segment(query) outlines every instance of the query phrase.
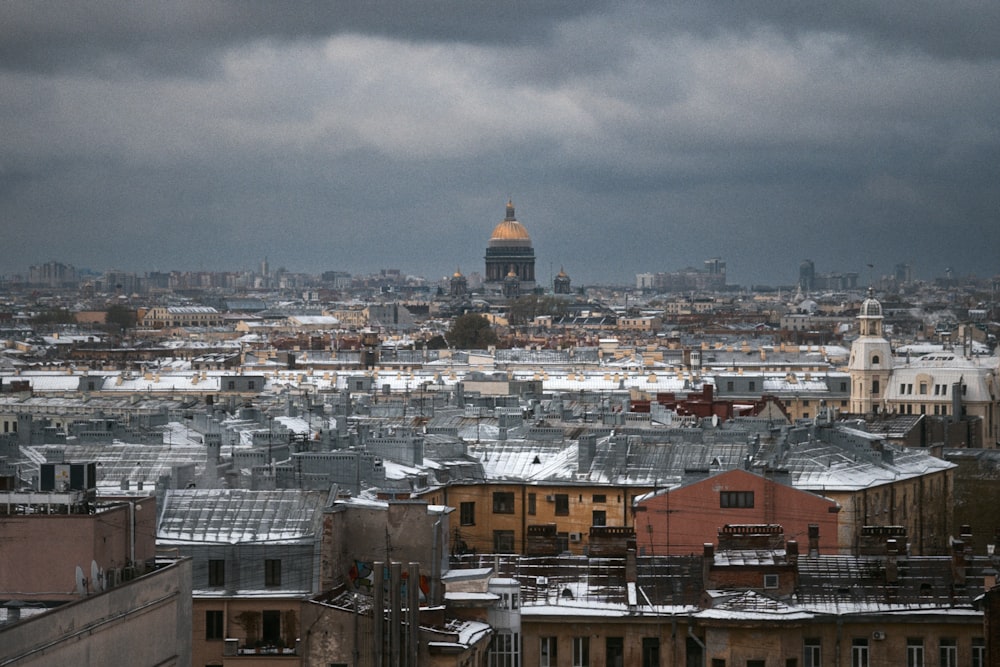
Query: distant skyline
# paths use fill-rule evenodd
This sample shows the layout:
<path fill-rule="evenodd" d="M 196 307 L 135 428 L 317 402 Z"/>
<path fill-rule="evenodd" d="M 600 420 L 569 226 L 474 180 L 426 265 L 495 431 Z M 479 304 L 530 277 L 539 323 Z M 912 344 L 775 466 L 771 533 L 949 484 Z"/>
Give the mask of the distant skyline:
<path fill-rule="evenodd" d="M 725 259 L 731 284 L 794 285 L 801 260 L 813 259 L 817 271 L 888 275 L 898 263 L 911 264 L 915 278 L 1000 274 L 1000 39 L 1000 5 L 985 0 L 962 3 L 845 0 L 816 7 L 781 1 L 728 3 L 480 2 L 214 2 L 11 1 L 0 3 L 0 168 L 1 274 L 19 273 L 53 259 L 83 268 L 135 271 L 256 269 L 262 259 L 297 272 L 401 270 L 433 280 L 455 271 L 482 272 L 485 244 L 509 197 L 533 239 L 540 281 L 563 266 L 575 283 L 631 284 L 636 273 L 680 270 L 716 256 Z"/>

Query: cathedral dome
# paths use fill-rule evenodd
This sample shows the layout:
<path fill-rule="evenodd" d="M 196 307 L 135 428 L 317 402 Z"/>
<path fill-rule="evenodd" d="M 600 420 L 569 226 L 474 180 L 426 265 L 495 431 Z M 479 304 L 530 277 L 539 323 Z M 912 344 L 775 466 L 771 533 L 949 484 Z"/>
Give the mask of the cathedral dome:
<path fill-rule="evenodd" d="M 505 219 L 495 226 L 491 235 L 489 245 L 496 246 L 519 245 L 530 244 L 530 237 L 526 229 L 515 217 L 512 201 L 508 201 L 506 209 L 506 215 Z"/>
<path fill-rule="evenodd" d="M 495 227 L 492 233 L 490 240 L 530 240 L 530 236 L 524 226 L 516 220 L 504 220 Z"/>

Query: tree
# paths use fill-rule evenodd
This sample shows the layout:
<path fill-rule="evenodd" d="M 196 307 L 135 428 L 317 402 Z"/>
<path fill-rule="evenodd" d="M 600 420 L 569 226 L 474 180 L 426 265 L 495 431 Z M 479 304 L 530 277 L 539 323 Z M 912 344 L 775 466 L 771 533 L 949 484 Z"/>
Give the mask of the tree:
<path fill-rule="evenodd" d="M 447 348 L 447 342 L 442 335 L 435 335 L 427 340 L 425 344 L 425 348 L 429 350 L 438 350 Z"/>
<path fill-rule="evenodd" d="M 488 319 L 482 315 L 470 313 L 456 318 L 446 337 L 449 344 L 453 347 L 459 349 L 484 349 L 497 343 L 497 336 L 490 324 Z"/>
<path fill-rule="evenodd" d="M 75 324 L 76 320 L 74 314 L 67 309 L 59 308 L 55 308 L 38 313 L 31 320 L 33 325 L 41 327 L 47 326 L 67 324 Z"/>
<path fill-rule="evenodd" d="M 136 326 L 137 316 L 136 312 L 122 305 L 111 305 L 106 312 L 105 322 L 109 330 L 117 333 L 121 333 L 130 328 Z"/>
<path fill-rule="evenodd" d="M 546 315 L 559 318 L 567 313 L 566 304 L 562 299 L 531 294 L 518 298 L 509 305 L 508 318 L 510 324 L 516 326 L 530 324 L 536 317 Z"/>

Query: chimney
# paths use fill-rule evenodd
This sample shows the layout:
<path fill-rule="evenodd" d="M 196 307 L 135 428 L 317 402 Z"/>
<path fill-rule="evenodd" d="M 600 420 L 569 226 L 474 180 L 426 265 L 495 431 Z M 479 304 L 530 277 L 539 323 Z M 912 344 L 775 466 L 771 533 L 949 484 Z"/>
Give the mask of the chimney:
<path fill-rule="evenodd" d="M 971 526 L 967 524 L 963 524 L 960 528 L 960 538 L 965 544 L 967 553 L 971 553 L 974 551 L 973 536 Z"/>
<path fill-rule="evenodd" d="M 577 473 L 589 473 L 596 453 L 596 444 L 597 438 L 595 434 L 589 433 L 580 436 L 578 440 L 578 462 Z"/>
<path fill-rule="evenodd" d="M 964 586 L 966 583 L 966 562 L 965 543 L 961 540 L 953 540 L 952 545 L 952 572 L 953 582 L 955 586 Z"/>
<path fill-rule="evenodd" d="M 713 587 L 712 584 L 711 574 L 714 564 L 714 556 L 715 548 L 713 543 L 704 543 L 703 548 L 703 560 L 702 564 L 703 586 L 704 589 L 709 589 Z"/>
<path fill-rule="evenodd" d="M 790 565 L 797 566 L 799 551 L 798 542 L 795 540 L 789 540 L 786 545 L 786 552 L 787 560 Z"/>
<path fill-rule="evenodd" d="M 898 565 L 899 545 L 897 539 L 888 539 L 886 545 L 887 549 L 887 553 L 885 575 L 887 584 L 895 584 L 898 580 Z"/>
<path fill-rule="evenodd" d="M 626 582 L 635 583 L 637 580 L 637 567 L 636 552 L 634 548 L 629 548 L 626 552 L 626 563 L 625 576 Z"/>
<path fill-rule="evenodd" d="M 808 524 L 808 555 L 810 558 L 819 556 L 819 524 Z"/>

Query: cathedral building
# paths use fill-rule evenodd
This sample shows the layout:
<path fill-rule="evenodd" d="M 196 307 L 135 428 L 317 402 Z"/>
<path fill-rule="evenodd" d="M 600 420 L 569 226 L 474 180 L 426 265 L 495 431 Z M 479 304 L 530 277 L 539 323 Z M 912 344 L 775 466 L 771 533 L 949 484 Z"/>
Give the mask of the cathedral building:
<path fill-rule="evenodd" d="M 516 218 L 512 201 L 507 202 L 505 218 L 496 225 L 488 242 L 485 257 L 485 286 L 487 291 L 511 296 L 512 291 L 521 294 L 533 291 L 535 287 L 535 256 L 530 237 L 526 229 Z M 517 285 L 516 290 L 511 290 L 514 283 Z"/>
<path fill-rule="evenodd" d="M 970 343 L 958 346 L 944 346 L 940 349 L 911 359 L 909 352 L 904 357 L 894 356 L 889 341 L 884 337 L 882 305 L 871 295 L 862 303 L 859 315 L 859 336 L 852 345 L 848 369 L 851 379 L 850 412 L 857 415 L 868 415 L 880 413 L 935 416 L 955 422 L 969 420 L 975 425 L 964 442 L 964 446 L 994 448 L 1000 441 L 1000 360 L 994 355 L 974 354 Z"/>

